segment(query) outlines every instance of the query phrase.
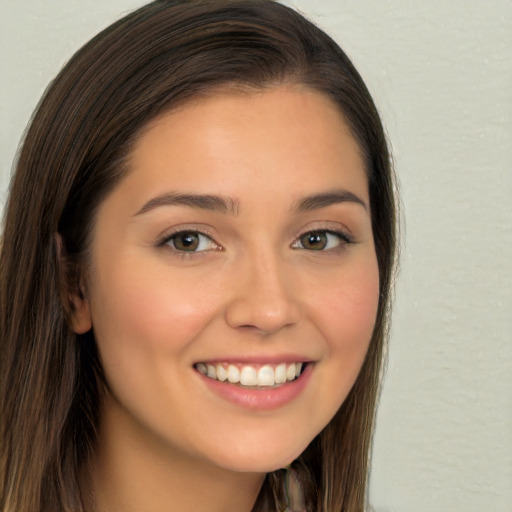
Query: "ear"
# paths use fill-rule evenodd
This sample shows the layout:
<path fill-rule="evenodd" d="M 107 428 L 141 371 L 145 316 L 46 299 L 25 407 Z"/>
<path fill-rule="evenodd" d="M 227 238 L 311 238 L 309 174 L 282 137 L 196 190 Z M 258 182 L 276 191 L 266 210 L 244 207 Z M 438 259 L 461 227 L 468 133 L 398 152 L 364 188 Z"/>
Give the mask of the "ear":
<path fill-rule="evenodd" d="M 66 250 L 62 237 L 59 233 L 55 233 L 55 242 L 59 271 L 60 297 L 63 308 L 70 327 L 76 334 L 84 334 L 92 328 L 92 318 L 91 318 L 89 301 L 87 297 L 83 273 L 78 263 L 71 260 Z"/>
<path fill-rule="evenodd" d="M 90 308 L 88 299 L 84 295 L 83 291 L 81 289 L 79 292 L 70 294 L 71 310 L 69 314 L 69 319 L 72 330 L 77 334 L 84 334 L 92 329 L 92 321 L 90 313 Z"/>

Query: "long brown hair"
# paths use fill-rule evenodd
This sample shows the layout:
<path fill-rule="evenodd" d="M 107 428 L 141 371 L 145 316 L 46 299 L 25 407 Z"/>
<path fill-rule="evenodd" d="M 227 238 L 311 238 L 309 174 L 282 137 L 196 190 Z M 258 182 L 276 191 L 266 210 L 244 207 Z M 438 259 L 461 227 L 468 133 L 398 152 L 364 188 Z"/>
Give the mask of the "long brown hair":
<path fill-rule="evenodd" d="M 96 208 L 123 175 L 128 154 L 138 134 L 155 116 L 224 85 L 260 89 L 283 83 L 298 83 L 323 93 L 336 103 L 360 147 L 367 171 L 374 238 L 380 274 L 380 299 L 376 324 L 367 356 L 356 382 L 337 414 L 293 465 L 304 490 L 307 509 L 313 512 L 361 512 L 366 502 L 368 463 L 384 346 L 387 335 L 391 285 L 395 258 L 395 206 L 393 177 L 385 137 L 379 116 L 365 85 L 349 59 L 331 38 L 296 12 L 271 0 L 163 0 L 152 2 L 108 27 L 78 51 L 48 88 L 35 113 L 20 152 L 6 209 L 0 259 L 0 508 L 1 512 L 84 511 L 79 482 L 80 470 L 94 446 L 103 376 L 92 333 L 79 337 L 70 330 L 67 287 L 77 282 L 76 265 L 85 257 Z M 284 506 L 283 470 L 268 474 L 253 512 L 281 511 Z"/>

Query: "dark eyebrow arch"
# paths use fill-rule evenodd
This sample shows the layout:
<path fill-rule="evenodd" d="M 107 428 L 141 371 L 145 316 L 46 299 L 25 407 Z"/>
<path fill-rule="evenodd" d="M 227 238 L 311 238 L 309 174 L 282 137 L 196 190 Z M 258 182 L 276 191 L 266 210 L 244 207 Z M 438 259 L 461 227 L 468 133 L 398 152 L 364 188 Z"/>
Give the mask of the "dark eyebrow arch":
<path fill-rule="evenodd" d="M 170 192 L 156 197 L 148 201 L 134 216 L 140 215 L 162 206 L 184 206 L 194 208 L 233 214 L 237 216 L 239 209 L 239 205 L 237 201 L 231 198 L 227 198 L 215 195 L 202 194 L 174 193 Z"/>
<path fill-rule="evenodd" d="M 300 212 L 304 212 L 327 207 L 336 204 L 349 202 L 350 203 L 355 203 L 361 205 L 365 210 L 369 210 L 367 204 L 355 194 L 346 190 L 338 190 L 316 194 L 304 197 L 299 201 L 296 209 Z"/>

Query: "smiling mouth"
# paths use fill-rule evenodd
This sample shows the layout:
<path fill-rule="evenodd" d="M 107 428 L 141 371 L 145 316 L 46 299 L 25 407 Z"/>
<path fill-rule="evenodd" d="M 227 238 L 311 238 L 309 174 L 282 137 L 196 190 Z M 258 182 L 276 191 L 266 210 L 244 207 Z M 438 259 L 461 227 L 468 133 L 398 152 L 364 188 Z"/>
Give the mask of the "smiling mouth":
<path fill-rule="evenodd" d="M 208 378 L 222 382 L 226 382 L 244 387 L 255 389 L 274 387 L 296 380 L 301 374 L 304 369 L 305 363 L 301 362 L 293 363 L 266 364 L 257 366 L 245 364 L 221 363 L 213 364 L 200 362 L 194 365 L 195 369 L 200 373 Z"/>

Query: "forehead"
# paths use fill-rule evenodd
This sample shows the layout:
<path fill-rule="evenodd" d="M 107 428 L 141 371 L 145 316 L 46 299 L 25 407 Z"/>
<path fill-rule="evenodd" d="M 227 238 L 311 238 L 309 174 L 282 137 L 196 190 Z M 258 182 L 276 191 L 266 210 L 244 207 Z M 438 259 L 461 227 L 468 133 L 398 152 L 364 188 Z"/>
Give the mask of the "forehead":
<path fill-rule="evenodd" d="M 189 174 L 192 170 L 194 162 L 204 156 L 211 158 L 210 164 L 237 156 L 243 158 L 243 152 L 252 159 L 252 167 L 274 156 L 272 151 L 279 147 L 281 155 L 286 154 L 295 161 L 307 156 L 310 163 L 316 159 L 319 165 L 311 168 L 312 174 L 320 167 L 324 158 L 343 155 L 345 160 L 351 160 L 352 166 L 362 167 L 363 161 L 360 147 L 353 136 L 339 108 L 327 95 L 299 85 L 282 85 L 274 88 L 259 89 L 221 88 L 181 105 L 177 108 L 163 114 L 148 124 L 139 134 L 131 154 L 131 170 L 135 169 L 146 160 L 154 160 L 156 150 L 162 156 L 187 157 Z M 259 146 L 260 151 L 254 152 L 255 146 Z M 192 148 L 198 151 L 191 153 Z"/>
<path fill-rule="evenodd" d="M 139 135 L 128 158 L 128 170 L 112 195 L 137 210 L 154 197 L 170 193 L 212 194 L 232 198 L 239 204 L 244 203 L 282 205 L 298 204 L 303 197 L 341 189 L 350 191 L 368 204 L 368 186 L 361 151 L 336 105 L 328 96 L 304 87 L 284 85 L 273 88 L 247 91 L 224 89 L 188 102 L 150 122 Z"/>

